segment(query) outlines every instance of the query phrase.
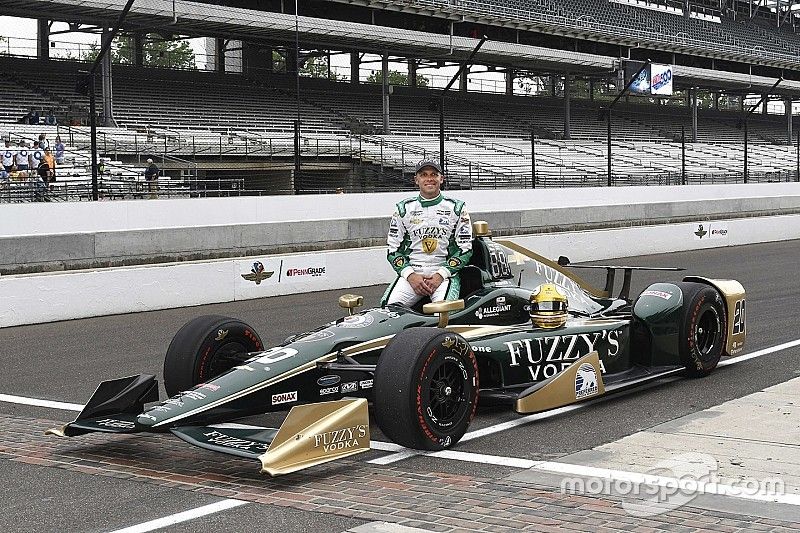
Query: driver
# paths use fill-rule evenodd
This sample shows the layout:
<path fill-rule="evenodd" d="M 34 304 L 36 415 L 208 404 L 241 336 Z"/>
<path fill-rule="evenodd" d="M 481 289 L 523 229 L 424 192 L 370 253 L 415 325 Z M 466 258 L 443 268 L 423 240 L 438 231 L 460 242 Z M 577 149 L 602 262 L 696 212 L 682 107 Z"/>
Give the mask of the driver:
<path fill-rule="evenodd" d="M 383 303 L 411 306 L 427 295 L 434 302 L 458 298 L 460 286 L 458 273 L 468 262 L 472 254 L 472 230 L 470 218 L 462 201 L 442 196 L 441 189 L 444 178 L 438 161 L 426 159 L 417 163 L 414 180 L 419 189 L 419 195 L 399 202 L 391 219 L 388 235 L 388 260 L 399 276 L 384 294 Z"/>

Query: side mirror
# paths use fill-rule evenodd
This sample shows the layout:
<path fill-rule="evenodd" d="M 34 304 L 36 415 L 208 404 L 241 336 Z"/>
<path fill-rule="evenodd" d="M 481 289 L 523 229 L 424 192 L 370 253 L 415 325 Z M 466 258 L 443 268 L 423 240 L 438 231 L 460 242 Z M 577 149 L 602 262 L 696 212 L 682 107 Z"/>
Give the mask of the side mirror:
<path fill-rule="evenodd" d="M 463 298 L 458 300 L 444 300 L 446 301 L 428 303 L 423 306 L 423 312 L 426 314 L 432 314 L 439 313 L 439 318 L 438 327 L 443 328 L 447 326 L 449 318 L 449 312 L 454 311 L 458 311 L 464 309 L 465 305 Z"/>
<path fill-rule="evenodd" d="M 565 256 L 559 256 L 558 261 L 557 259 L 557 264 L 561 266 L 567 266 L 570 264 L 570 260 Z"/>
<path fill-rule="evenodd" d="M 363 296 L 354 294 L 345 294 L 340 296 L 338 302 L 339 306 L 345 309 L 348 309 L 349 315 L 353 315 L 353 309 L 363 305 Z"/>

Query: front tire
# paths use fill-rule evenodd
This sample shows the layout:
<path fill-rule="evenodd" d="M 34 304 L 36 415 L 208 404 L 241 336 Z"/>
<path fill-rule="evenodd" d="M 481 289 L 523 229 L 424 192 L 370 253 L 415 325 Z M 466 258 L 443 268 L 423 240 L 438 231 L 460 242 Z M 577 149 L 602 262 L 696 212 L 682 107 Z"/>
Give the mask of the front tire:
<path fill-rule="evenodd" d="M 437 328 L 409 328 L 396 335 L 380 355 L 375 373 L 375 417 L 383 433 L 396 443 L 411 448 L 425 450 L 440 450 L 450 447 L 461 439 L 473 419 L 477 405 L 479 385 L 477 360 L 468 342 L 460 335 Z"/>
<path fill-rule="evenodd" d="M 683 315 L 679 335 L 679 353 L 681 362 L 685 367 L 688 375 L 692 377 L 702 377 L 708 375 L 717 365 L 724 351 L 727 338 L 727 318 L 725 304 L 719 292 L 711 286 L 698 283 L 683 282 L 678 284 L 683 294 Z"/>
<path fill-rule="evenodd" d="M 195 318 L 187 323 L 176 333 L 167 350 L 164 365 L 164 383 L 167 394 L 171 396 L 215 377 L 242 363 L 249 357 L 248 353 L 263 351 L 263 343 L 253 328 L 237 319 L 216 315 L 207 315 Z"/>

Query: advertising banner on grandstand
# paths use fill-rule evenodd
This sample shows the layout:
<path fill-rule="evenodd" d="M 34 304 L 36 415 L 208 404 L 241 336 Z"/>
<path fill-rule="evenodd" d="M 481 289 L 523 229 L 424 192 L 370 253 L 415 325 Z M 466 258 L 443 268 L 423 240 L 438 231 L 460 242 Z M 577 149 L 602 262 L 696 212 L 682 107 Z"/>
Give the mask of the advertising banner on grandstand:
<path fill-rule="evenodd" d="M 633 81 L 630 86 L 629 91 L 634 94 L 649 95 L 650 93 L 650 82 L 649 69 L 644 69 Z M 625 61 L 624 76 L 625 74 L 625 82 L 629 81 L 639 70 L 644 64 L 644 62 L 636 61 Z"/>
<path fill-rule="evenodd" d="M 644 95 L 671 96 L 673 93 L 673 69 L 672 65 L 657 64 L 652 63 L 647 67 L 632 82 L 629 90 L 633 94 Z M 645 62 L 637 61 L 625 61 L 624 74 L 626 81 L 630 80 L 643 66 Z"/>
<path fill-rule="evenodd" d="M 657 95 L 671 96 L 673 93 L 673 69 L 671 65 L 655 64 L 651 64 L 649 78 L 650 94 Z"/>

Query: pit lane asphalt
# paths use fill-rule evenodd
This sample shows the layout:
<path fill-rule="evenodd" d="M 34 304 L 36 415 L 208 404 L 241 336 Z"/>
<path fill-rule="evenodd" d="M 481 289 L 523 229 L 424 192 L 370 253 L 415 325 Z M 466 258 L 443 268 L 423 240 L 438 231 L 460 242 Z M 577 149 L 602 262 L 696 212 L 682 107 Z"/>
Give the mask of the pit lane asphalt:
<path fill-rule="evenodd" d="M 84 404 L 101 380 L 139 373 L 161 374 L 164 353 L 171 338 L 183 323 L 199 314 L 225 314 L 247 321 L 261 334 L 266 345 L 277 344 L 290 334 L 342 316 L 335 300 L 344 291 L 364 294 L 367 306 L 376 304 L 384 287 L 367 287 L 257 300 L 0 329 L 0 393 Z M 592 405 L 567 414 L 461 443 L 458 450 L 531 459 L 553 459 L 615 440 L 635 432 L 766 388 L 800 375 L 800 348 L 792 348 L 723 368 L 702 380 L 682 379 Z M 634 272 L 632 295 L 656 281 L 677 281 L 688 274 L 738 279 L 748 291 L 747 353 L 800 338 L 797 315 L 800 287 L 797 281 L 800 240 L 610 260 L 599 263 L 657 266 L 686 266 L 687 272 Z M 18 526 L 13 509 L 28 509 L 27 519 L 59 514 L 55 511 L 85 500 L 85 493 L 97 491 L 99 504 L 85 511 L 107 518 L 102 523 L 122 527 L 215 501 L 214 497 L 179 497 L 180 505 L 162 505 L 161 487 L 135 487 L 121 505 L 101 504 L 99 479 L 27 465 L 10 468 L 5 460 L 0 475 L 3 497 L 13 511 L 0 519 L 6 532 Z M 424 472 L 431 470 L 496 477 L 510 474 L 511 468 L 422 457 L 406 459 L 403 467 Z M 306 530 L 341 531 L 355 524 L 282 508 L 272 510 L 262 525 L 280 516 L 308 526 Z M 69 420 L 75 413 L 0 402 L 0 414 Z M 518 418 L 513 412 L 496 409 L 480 409 L 471 431 Z M 247 530 L 259 521 L 241 522 L 239 517 L 257 513 L 249 506 L 222 513 L 226 529 L 241 530 L 236 525 L 248 523 Z M 581 276 L 602 286 L 603 272 L 580 270 Z M 386 440 L 376 428 L 372 440 Z M 131 486 L 130 482 L 115 480 L 112 485 Z M 56 495 L 41 486 L 58 487 Z M 268 418 L 267 423 L 279 423 L 280 419 Z M 381 452 L 371 452 L 368 458 L 378 457 Z"/>

